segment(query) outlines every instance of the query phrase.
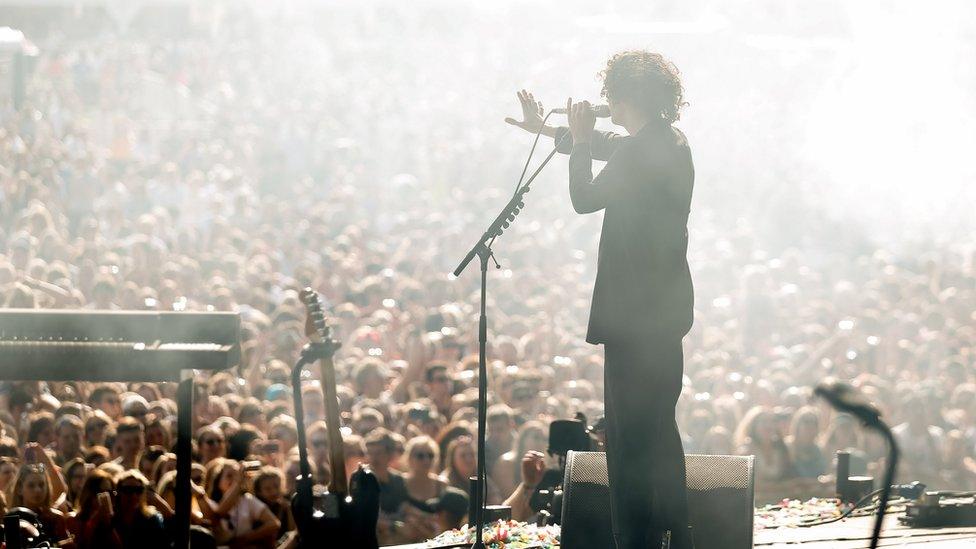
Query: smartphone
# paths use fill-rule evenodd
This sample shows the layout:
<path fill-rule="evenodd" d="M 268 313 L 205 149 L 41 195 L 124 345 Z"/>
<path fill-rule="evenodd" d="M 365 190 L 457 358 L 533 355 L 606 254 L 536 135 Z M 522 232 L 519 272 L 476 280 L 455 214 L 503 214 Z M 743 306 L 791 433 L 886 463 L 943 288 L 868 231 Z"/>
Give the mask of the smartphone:
<path fill-rule="evenodd" d="M 111 495 L 107 492 L 101 492 L 97 494 L 97 498 L 100 508 L 105 510 L 109 515 L 113 514 L 113 507 Z"/>
<path fill-rule="evenodd" d="M 243 468 L 245 473 L 252 474 L 256 472 L 261 468 L 262 464 L 259 460 L 252 460 L 250 461 L 246 461 L 242 462 Z"/>

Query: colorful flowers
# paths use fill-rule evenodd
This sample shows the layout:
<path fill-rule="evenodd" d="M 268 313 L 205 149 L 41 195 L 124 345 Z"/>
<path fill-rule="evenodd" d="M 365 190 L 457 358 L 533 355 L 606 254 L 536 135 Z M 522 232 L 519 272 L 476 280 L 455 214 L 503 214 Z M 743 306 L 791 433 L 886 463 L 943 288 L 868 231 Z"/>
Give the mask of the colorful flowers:
<path fill-rule="evenodd" d="M 547 549 L 559 547 L 559 526 L 538 526 L 533 524 L 511 520 L 507 521 L 500 520 L 495 523 L 486 525 L 483 534 L 483 539 L 488 549 Z M 459 529 L 445 532 L 428 542 L 428 546 L 433 547 L 440 545 L 455 543 L 471 543 L 474 539 L 474 528 L 466 526 Z"/>

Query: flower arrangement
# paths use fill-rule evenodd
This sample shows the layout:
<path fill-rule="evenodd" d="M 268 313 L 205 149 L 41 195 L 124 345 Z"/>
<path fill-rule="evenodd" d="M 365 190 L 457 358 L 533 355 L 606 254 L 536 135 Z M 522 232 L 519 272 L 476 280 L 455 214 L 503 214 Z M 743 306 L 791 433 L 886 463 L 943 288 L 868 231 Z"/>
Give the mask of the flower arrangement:
<path fill-rule="evenodd" d="M 538 526 L 533 524 L 511 520 L 506 521 L 500 520 L 492 524 L 486 524 L 483 534 L 483 540 L 487 549 L 550 549 L 559 547 L 559 526 Z M 461 528 L 444 532 L 426 544 L 429 548 L 455 543 L 474 543 L 474 527 L 465 525 Z"/>
<path fill-rule="evenodd" d="M 805 501 L 790 499 L 785 499 L 775 504 L 770 504 L 756 509 L 755 516 L 755 530 L 759 530 L 783 527 L 796 527 L 808 522 L 835 518 L 848 508 L 844 504 L 835 498 L 812 498 Z"/>

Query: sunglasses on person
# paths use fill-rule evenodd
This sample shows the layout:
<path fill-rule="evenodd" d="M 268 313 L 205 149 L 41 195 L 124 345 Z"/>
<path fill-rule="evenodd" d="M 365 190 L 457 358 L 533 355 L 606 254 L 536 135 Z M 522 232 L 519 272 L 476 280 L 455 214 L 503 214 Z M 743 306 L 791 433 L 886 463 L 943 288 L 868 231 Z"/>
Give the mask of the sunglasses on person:
<path fill-rule="evenodd" d="M 210 438 L 202 440 L 202 443 L 209 446 L 214 446 L 221 445 L 224 443 L 224 439 Z"/>
<path fill-rule="evenodd" d="M 258 445 L 258 452 L 262 454 L 274 454 L 280 452 L 280 444 L 276 441 L 268 441 Z"/>
<path fill-rule="evenodd" d="M 120 495 L 140 495 L 145 491 L 145 487 L 140 485 L 122 485 L 117 487 L 116 492 Z"/>
<path fill-rule="evenodd" d="M 416 452 L 411 455 L 415 458 L 419 460 L 433 460 L 434 456 L 434 452 Z"/>

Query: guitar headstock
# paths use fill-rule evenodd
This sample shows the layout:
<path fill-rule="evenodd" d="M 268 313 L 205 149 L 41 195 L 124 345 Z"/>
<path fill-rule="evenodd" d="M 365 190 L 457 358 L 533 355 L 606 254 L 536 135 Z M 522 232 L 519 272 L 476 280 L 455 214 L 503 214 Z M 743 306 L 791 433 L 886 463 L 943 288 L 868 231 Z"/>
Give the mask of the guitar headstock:
<path fill-rule="evenodd" d="M 332 358 L 335 353 L 341 346 L 341 342 L 332 337 L 331 330 L 326 323 L 325 316 L 320 297 L 317 292 L 310 288 L 305 288 L 300 293 L 300 297 L 307 310 L 305 325 L 305 334 L 310 340 L 310 345 L 306 348 L 306 352 L 314 352 L 317 358 Z"/>

